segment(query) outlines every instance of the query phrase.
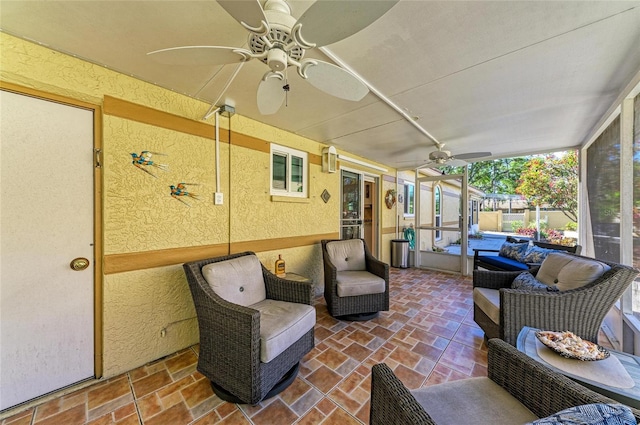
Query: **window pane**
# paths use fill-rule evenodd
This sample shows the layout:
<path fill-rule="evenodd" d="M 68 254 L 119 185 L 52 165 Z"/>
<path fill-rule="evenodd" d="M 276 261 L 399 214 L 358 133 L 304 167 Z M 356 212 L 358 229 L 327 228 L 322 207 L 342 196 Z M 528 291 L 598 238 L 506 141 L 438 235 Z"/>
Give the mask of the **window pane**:
<path fill-rule="evenodd" d="M 286 186 L 287 162 L 287 156 L 275 153 L 273 155 L 273 162 L 272 166 L 273 174 L 272 178 L 273 182 L 273 189 L 279 189 L 284 190 L 288 187 Z"/>
<path fill-rule="evenodd" d="M 634 138 L 633 173 L 633 203 L 634 207 L 633 212 L 633 264 L 635 268 L 640 268 L 640 95 L 635 97 L 634 106 Z M 632 286 L 633 290 L 633 310 L 635 315 L 640 319 L 640 277 L 637 276 Z"/>
<path fill-rule="evenodd" d="M 405 213 L 410 215 L 414 215 L 414 185 L 412 184 L 408 184 L 406 185 L 405 186 Z"/>
<path fill-rule="evenodd" d="M 296 156 L 291 156 L 291 191 L 298 192 L 303 192 L 303 159 Z"/>
<path fill-rule="evenodd" d="M 595 253 L 596 258 L 618 263 L 620 262 L 620 148 L 620 120 L 618 116 L 611 124 L 596 140 L 587 150 L 587 187 Z"/>
<path fill-rule="evenodd" d="M 439 186 L 436 186 L 435 191 L 434 211 L 435 219 L 435 227 L 441 227 L 441 190 Z M 442 236 L 442 232 L 439 230 L 435 230 L 435 240 L 441 240 Z"/>

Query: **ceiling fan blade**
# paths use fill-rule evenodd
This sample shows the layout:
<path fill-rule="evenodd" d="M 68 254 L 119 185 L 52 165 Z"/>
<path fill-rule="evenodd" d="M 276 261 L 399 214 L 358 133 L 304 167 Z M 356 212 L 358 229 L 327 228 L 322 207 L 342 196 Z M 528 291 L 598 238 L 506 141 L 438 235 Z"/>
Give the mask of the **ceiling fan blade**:
<path fill-rule="evenodd" d="M 257 94 L 257 103 L 260 113 L 264 115 L 270 115 L 276 113 L 280 108 L 285 98 L 285 92 L 283 88 L 284 83 L 281 77 L 277 74 L 269 72 L 263 78 L 258 87 Z"/>
<path fill-rule="evenodd" d="M 454 158 L 441 165 L 444 165 L 452 167 L 460 167 L 468 165 L 469 164 L 465 161 L 457 158 Z"/>
<path fill-rule="evenodd" d="M 454 158 L 459 160 L 470 159 L 478 158 L 487 157 L 491 156 L 493 154 L 490 152 L 472 152 L 468 153 L 464 153 L 459 155 L 453 155 Z"/>
<path fill-rule="evenodd" d="M 399 0 L 378 0 L 374 1 L 354 0 L 345 1 L 325 0 L 317 0 L 302 15 L 294 27 L 298 27 L 294 34 L 302 44 L 314 47 L 328 45 L 348 37 L 363 29 L 378 19 L 396 4 Z"/>
<path fill-rule="evenodd" d="M 270 30 L 266 16 L 259 0 L 245 0 L 241 1 L 235 0 L 218 0 L 218 2 L 225 10 L 229 14 L 245 28 L 250 31 L 259 35 L 266 35 Z"/>
<path fill-rule="evenodd" d="M 219 65 L 243 62 L 251 59 L 251 52 L 245 49 L 229 47 L 213 46 L 184 46 L 158 50 L 147 53 L 155 60 L 161 63 L 171 65 L 201 66 L 202 65 Z"/>
<path fill-rule="evenodd" d="M 314 60 L 302 60 L 302 66 L 299 71 L 300 75 L 316 88 L 338 98 L 354 101 L 358 101 L 365 97 L 369 90 L 366 85 L 349 72 L 337 66 L 324 61 Z"/>

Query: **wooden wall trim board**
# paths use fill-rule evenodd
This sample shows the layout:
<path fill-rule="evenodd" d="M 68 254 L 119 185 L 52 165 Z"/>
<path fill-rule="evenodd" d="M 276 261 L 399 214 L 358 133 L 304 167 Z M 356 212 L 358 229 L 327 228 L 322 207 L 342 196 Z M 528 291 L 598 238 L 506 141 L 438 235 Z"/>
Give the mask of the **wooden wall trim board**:
<path fill-rule="evenodd" d="M 215 126 L 138 104 L 106 95 L 105 94 L 103 104 L 104 114 L 110 115 L 138 122 L 205 138 L 215 140 Z M 230 136 L 232 145 L 243 147 L 270 154 L 270 143 L 262 139 L 232 131 L 230 132 L 220 132 L 219 142 L 228 143 Z M 320 155 L 308 153 L 309 164 L 322 165 L 322 159 Z"/>
<path fill-rule="evenodd" d="M 251 149 L 265 153 L 270 153 L 270 145 L 267 141 L 244 134 L 238 133 L 231 131 L 231 145 L 243 147 Z"/>
<path fill-rule="evenodd" d="M 394 227 L 385 227 L 383 228 L 382 229 L 382 234 L 391 234 L 396 233 L 396 228 Z"/>
<path fill-rule="evenodd" d="M 317 155 L 309 153 L 308 154 L 308 160 L 309 164 L 312 164 L 320 166 L 322 165 L 322 159 L 321 155 Z"/>
<path fill-rule="evenodd" d="M 162 111 L 128 101 L 105 95 L 103 102 L 103 109 L 105 114 L 114 116 L 151 125 L 158 127 L 181 132 L 209 139 L 215 140 L 215 126 Z"/>
<path fill-rule="evenodd" d="M 0 80 L 0 89 L 28 96 L 35 97 L 47 100 L 92 110 L 100 111 L 100 106 L 97 104 L 79 100 L 69 97 L 39 90 L 15 84 Z"/>
<path fill-rule="evenodd" d="M 323 239 L 339 239 L 339 232 L 333 233 L 319 234 L 303 236 L 289 237 L 264 240 L 258 240 L 242 242 L 232 242 L 230 248 L 230 253 L 237 253 L 247 251 L 261 252 L 291 248 L 312 245 L 319 243 Z"/>
<path fill-rule="evenodd" d="M 207 258 L 227 255 L 229 246 L 226 244 L 208 245 L 191 247 L 175 248 L 131 253 L 115 254 L 105 255 L 104 260 L 103 271 L 105 275 L 130 271 L 160 267 L 182 263 Z"/>
<path fill-rule="evenodd" d="M 382 179 L 387 182 L 396 183 L 396 178 L 393 176 L 385 174 L 383 174 Z"/>
<path fill-rule="evenodd" d="M 229 243 L 221 244 L 179 248 L 119 254 L 111 254 L 104 257 L 103 271 L 105 275 L 173 265 L 201 259 L 227 255 L 231 253 L 250 251 L 259 252 L 313 245 L 324 239 L 337 239 L 340 235 L 336 232 L 332 233 L 263 240 Z"/>

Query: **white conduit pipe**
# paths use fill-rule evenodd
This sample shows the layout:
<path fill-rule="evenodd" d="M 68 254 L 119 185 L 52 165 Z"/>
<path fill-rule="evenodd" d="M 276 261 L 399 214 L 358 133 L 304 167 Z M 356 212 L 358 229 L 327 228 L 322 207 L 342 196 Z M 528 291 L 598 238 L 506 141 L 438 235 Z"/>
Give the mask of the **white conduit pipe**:
<path fill-rule="evenodd" d="M 437 139 L 421 126 L 405 111 L 384 95 L 333 53 L 326 47 L 317 48 L 330 58 L 334 62 L 338 65 L 351 73 L 358 78 L 361 82 L 367 86 L 372 93 L 398 113 L 421 133 L 427 137 L 433 142 L 435 146 L 439 148 L 441 144 Z"/>
<path fill-rule="evenodd" d="M 241 62 L 228 80 L 217 99 L 212 103 L 209 109 L 205 114 L 201 120 L 207 120 L 211 115 L 211 114 L 215 113 L 221 109 L 219 108 L 214 110 L 215 106 L 225 93 L 239 72 L 243 66 L 245 62 Z"/>
<path fill-rule="evenodd" d="M 220 108 L 217 108 L 215 112 L 215 156 L 216 178 L 216 193 L 220 193 L 220 167 L 219 142 L 220 144 L 219 137 L 219 112 Z"/>

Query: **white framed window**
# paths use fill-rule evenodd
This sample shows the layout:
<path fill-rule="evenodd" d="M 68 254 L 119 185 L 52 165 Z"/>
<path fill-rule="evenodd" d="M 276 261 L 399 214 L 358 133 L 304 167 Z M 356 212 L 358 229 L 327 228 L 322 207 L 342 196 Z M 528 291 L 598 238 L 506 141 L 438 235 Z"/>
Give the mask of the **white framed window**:
<path fill-rule="evenodd" d="M 415 208 L 414 202 L 415 190 L 415 186 L 413 183 L 405 182 L 404 185 L 404 217 L 415 217 L 415 212 L 414 208 Z"/>
<path fill-rule="evenodd" d="M 307 165 L 308 167 L 307 153 L 305 152 L 282 146 L 271 144 L 270 151 L 271 155 L 270 191 L 271 195 L 298 197 L 307 197 L 307 189 L 308 185 L 307 178 Z"/>

